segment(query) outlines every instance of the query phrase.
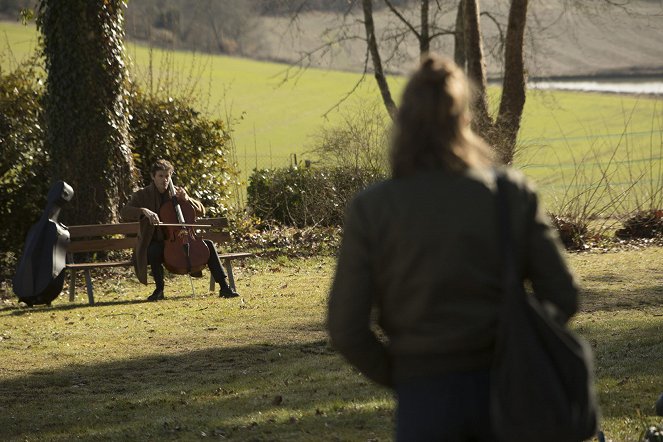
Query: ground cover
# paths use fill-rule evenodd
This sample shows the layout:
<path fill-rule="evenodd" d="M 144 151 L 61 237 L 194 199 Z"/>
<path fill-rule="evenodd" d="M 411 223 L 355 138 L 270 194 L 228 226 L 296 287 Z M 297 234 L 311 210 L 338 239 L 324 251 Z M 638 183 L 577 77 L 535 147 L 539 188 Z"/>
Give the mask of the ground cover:
<path fill-rule="evenodd" d="M 224 300 L 207 291 L 205 278 L 194 280 L 196 296 L 192 298 L 188 280 L 182 276 L 167 280 L 167 301 L 155 303 L 143 302 L 152 289 L 136 283 L 131 274 L 121 270 L 95 276 L 98 306 L 87 306 L 81 280 L 76 303 L 70 305 L 63 294 L 51 307 L 19 308 L 6 288 L 0 308 L 0 438 L 4 440 L 144 440 L 218 438 L 237 440 L 391 440 L 394 404 L 390 393 L 366 381 L 329 347 L 324 326 L 326 297 L 334 266 L 333 257 L 295 259 L 279 258 L 250 260 L 237 268 L 241 299 Z M 645 425 L 662 421 L 654 416 L 653 403 L 661 392 L 663 312 L 663 284 L 660 271 L 663 247 L 646 247 L 617 252 L 569 254 L 569 261 L 583 286 L 582 311 L 573 321 L 573 327 L 588 338 L 596 352 L 597 384 L 604 416 L 601 428 L 612 441 L 636 441 Z"/>

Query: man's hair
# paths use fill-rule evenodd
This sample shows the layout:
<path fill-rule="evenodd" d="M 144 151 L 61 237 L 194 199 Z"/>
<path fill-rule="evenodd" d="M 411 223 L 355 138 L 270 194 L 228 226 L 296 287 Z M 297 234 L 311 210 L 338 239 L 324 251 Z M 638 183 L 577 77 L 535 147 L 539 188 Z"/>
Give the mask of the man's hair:
<path fill-rule="evenodd" d="M 151 175 L 153 176 L 155 175 L 157 171 L 165 171 L 169 173 L 173 173 L 174 169 L 173 165 L 168 161 L 164 159 L 157 159 L 153 164 L 151 168 Z"/>
<path fill-rule="evenodd" d="M 391 152 L 391 170 L 394 177 L 408 176 L 422 170 L 442 169 L 458 172 L 470 167 L 476 167 L 493 164 L 492 152 L 484 141 L 471 130 L 470 125 L 471 118 L 469 109 L 470 95 L 469 85 L 464 73 L 453 61 L 434 55 L 428 55 L 422 62 L 419 68 L 412 76 L 405 88 L 395 123 L 395 129 Z"/>

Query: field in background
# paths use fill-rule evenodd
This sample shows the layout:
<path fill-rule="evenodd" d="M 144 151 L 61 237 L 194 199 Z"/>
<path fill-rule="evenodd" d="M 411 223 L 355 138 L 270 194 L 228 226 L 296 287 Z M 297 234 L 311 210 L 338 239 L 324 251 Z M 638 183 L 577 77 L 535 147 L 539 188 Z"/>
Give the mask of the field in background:
<path fill-rule="evenodd" d="M 316 160 L 310 153 L 314 133 L 322 126 L 340 121 L 338 109 L 330 111 L 360 80 L 360 74 L 310 69 L 283 84 L 288 65 L 184 52 L 166 52 L 129 44 L 134 80 L 148 88 L 163 87 L 175 94 L 196 95 L 203 111 L 230 120 L 234 135 L 236 161 L 244 182 L 255 167 L 282 167 L 306 159 Z M 565 92 L 529 91 L 524 115 L 516 164 L 538 183 L 549 207 L 561 206 L 568 195 L 563 194 L 570 189 L 582 193 L 593 186 L 602 187 L 595 197 L 598 205 L 609 201 L 638 182 L 636 189 L 641 194 L 661 187 L 662 157 L 663 104 L 660 98 Z M 17 60 L 32 53 L 36 36 L 33 29 L 10 23 L 0 23 L 0 48 L 5 55 L 9 47 Z M 379 96 L 372 77 L 368 75 L 362 84 L 340 109 L 356 108 L 358 103 L 377 100 Z M 393 95 L 398 97 L 405 79 L 395 76 L 391 81 Z M 1 61 L 4 69 L 10 61 L 6 55 Z M 632 208 L 636 203 L 630 200 L 623 208 Z M 491 88 L 492 96 L 499 95 L 499 89 Z"/>

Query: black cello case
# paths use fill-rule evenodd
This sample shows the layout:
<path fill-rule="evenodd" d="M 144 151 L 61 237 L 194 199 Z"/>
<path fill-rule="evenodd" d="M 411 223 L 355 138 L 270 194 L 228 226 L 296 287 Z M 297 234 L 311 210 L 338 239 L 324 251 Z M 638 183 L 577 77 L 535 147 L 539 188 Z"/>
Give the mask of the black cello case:
<path fill-rule="evenodd" d="M 64 284 L 67 247 L 70 241 L 70 236 L 67 227 L 57 221 L 61 207 L 72 199 L 74 192 L 71 186 L 63 181 L 58 181 L 50 189 L 47 198 L 47 205 L 39 221 L 31 227 L 26 238 L 24 249 L 18 264 L 16 273 L 13 279 L 13 290 L 21 302 L 31 306 L 39 304 L 49 305 L 61 292 Z"/>

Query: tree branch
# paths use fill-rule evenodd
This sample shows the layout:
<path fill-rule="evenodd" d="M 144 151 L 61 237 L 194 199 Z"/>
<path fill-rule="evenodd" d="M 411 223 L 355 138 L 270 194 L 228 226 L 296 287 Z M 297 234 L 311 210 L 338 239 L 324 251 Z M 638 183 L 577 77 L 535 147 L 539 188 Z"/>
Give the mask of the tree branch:
<path fill-rule="evenodd" d="M 355 35 L 349 35 L 338 38 L 333 41 L 324 43 L 311 50 L 301 53 L 298 59 L 285 69 L 275 74 L 272 78 L 283 76 L 280 85 L 284 84 L 291 79 L 297 79 L 307 68 L 311 66 L 313 58 L 316 55 L 323 56 L 332 50 L 334 45 L 348 41 L 359 40 L 363 40 L 363 38 Z M 296 74 L 292 76 L 290 74 L 294 69 L 298 70 Z"/>
<path fill-rule="evenodd" d="M 412 24 L 394 7 L 390 0 L 383 0 L 384 2 L 394 15 L 404 24 L 409 28 L 411 32 L 413 32 L 417 37 L 419 39 L 421 38 L 420 34 Z"/>
<path fill-rule="evenodd" d="M 394 119 L 397 111 L 396 105 L 391 96 L 387 80 L 384 74 L 383 70 L 376 38 L 373 17 L 372 0 L 362 0 L 364 16 L 364 22 L 366 33 L 366 38 L 368 45 L 368 50 L 370 53 L 374 68 L 374 74 L 387 111 L 392 119 Z"/>
<path fill-rule="evenodd" d="M 337 103 L 326 111 L 323 115 L 324 118 L 327 118 L 328 114 L 335 110 L 353 94 L 365 80 L 366 76 L 368 72 L 369 50 L 367 45 L 365 54 L 364 63 L 364 68 L 361 76 L 359 80 L 355 84 L 350 91 L 346 93 L 344 97 L 340 99 Z"/>
<path fill-rule="evenodd" d="M 501 25 L 497 20 L 491 13 L 484 11 L 480 13 L 481 16 L 485 16 L 489 18 L 496 26 L 498 30 L 500 37 L 500 41 L 503 43 L 505 39 L 503 30 Z"/>
<path fill-rule="evenodd" d="M 431 41 L 438 37 L 444 36 L 447 35 L 455 35 L 455 32 L 453 31 L 446 30 L 442 30 L 438 32 L 432 34 L 429 38 Z"/>

